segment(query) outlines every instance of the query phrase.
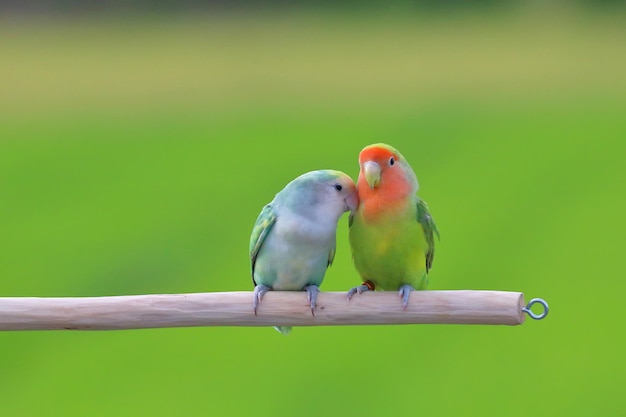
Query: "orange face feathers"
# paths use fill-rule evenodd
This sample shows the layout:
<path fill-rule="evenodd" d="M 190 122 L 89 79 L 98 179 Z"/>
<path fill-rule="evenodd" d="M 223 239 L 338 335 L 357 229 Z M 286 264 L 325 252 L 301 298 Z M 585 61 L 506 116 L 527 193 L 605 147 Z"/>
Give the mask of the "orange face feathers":
<path fill-rule="evenodd" d="M 417 192 L 417 180 L 411 168 L 401 154 L 394 148 L 385 144 L 374 144 L 363 149 L 359 156 L 360 171 L 357 186 L 358 194 L 366 217 L 377 217 L 380 213 L 392 212 L 400 205 Z"/>
<path fill-rule="evenodd" d="M 361 164 L 367 161 L 373 161 L 380 162 L 384 161 L 388 163 L 392 157 L 396 160 L 402 158 L 399 152 L 395 149 L 387 145 L 381 144 L 375 144 L 368 146 L 362 150 L 359 156 L 359 161 Z"/>

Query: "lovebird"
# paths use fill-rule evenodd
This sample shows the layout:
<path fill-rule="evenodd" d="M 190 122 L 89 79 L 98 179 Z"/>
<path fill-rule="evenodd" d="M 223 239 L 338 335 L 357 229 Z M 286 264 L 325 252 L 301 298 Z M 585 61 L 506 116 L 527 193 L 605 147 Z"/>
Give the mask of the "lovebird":
<path fill-rule="evenodd" d="M 387 144 L 379 143 L 365 147 L 360 153 L 359 159 L 360 170 L 357 183 L 358 197 L 360 202 L 357 210 L 350 218 L 349 238 L 352 251 L 354 264 L 363 281 L 362 285 L 352 288 L 347 295 L 350 300 L 355 293 L 378 289 L 399 291 L 403 308 L 407 307 L 410 294 L 414 289 L 425 289 L 428 283 L 428 272 L 432 266 L 435 250 L 434 236 L 439 237 L 439 231 L 429 211 L 426 203 L 417 196 L 418 180 L 410 165 L 398 150 Z"/>
<path fill-rule="evenodd" d="M 315 312 L 317 295 L 327 269 L 332 264 L 335 254 L 337 221 L 345 211 L 354 212 L 358 205 L 356 187 L 352 179 L 343 172 L 332 170 L 319 170 L 306 173 L 298 177 L 285 186 L 270 203 L 264 206 L 252 230 L 249 247 L 254 287 L 253 307 L 255 314 L 264 294 L 270 290 L 306 291 L 312 314 Z M 284 334 L 288 334 L 292 328 L 287 326 L 276 326 L 277 330 Z"/>

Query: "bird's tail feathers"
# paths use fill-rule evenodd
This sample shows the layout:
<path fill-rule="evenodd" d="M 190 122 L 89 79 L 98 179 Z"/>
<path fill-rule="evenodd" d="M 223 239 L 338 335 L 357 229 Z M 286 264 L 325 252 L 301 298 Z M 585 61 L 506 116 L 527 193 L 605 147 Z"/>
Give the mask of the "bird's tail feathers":
<path fill-rule="evenodd" d="M 279 332 L 284 335 L 289 335 L 292 329 L 292 326 L 274 326 L 274 330 L 275 329 Z"/>

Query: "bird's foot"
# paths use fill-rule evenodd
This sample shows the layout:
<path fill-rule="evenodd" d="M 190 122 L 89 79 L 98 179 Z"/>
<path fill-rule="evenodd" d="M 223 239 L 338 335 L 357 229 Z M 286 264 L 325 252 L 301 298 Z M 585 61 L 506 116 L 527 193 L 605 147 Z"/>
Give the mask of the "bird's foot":
<path fill-rule="evenodd" d="M 305 290 L 307 294 L 307 300 L 310 304 L 312 315 L 315 316 L 316 302 L 318 294 L 320 291 L 318 286 L 314 285 L 309 285 L 304 287 Z"/>
<path fill-rule="evenodd" d="M 406 309 L 408 305 L 409 297 L 411 292 L 415 290 L 412 286 L 408 284 L 403 284 L 399 289 L 399 296 L 402 300 L 402 305 L 403 309 Z"/>
<path fill-rule="evenodd" d="M 347 299 L 348 301 L 352 298 L 355 293 L 358 293 L 359 295 L 363 292 L 370 291 L 374 291 L 375 287 L 374 283 L 368 280 L 364 282 L 363 283 L 363 284 L 356 287 L 351 288 L 348 292 L 347 295 Z"/>
<path fill-rule="evenodd" d="M 271 290 L 271 288 L 267 286 L 263 285 L 256 285 L 254 289 L 253 296 L 253 305 L 255 317 L 257 315 L 257 311 L 259 304 L 266 292 Z"/>

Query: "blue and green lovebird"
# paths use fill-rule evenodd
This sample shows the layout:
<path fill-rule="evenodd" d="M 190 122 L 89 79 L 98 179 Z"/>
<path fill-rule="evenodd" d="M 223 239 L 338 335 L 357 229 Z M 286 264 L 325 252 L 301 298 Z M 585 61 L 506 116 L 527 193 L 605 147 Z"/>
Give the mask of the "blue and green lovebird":
<path fill-rule="evenodd" d="M 278 193 L 272 201 L 263 208 L 255 223 L 250 240 L 250 252 L 252 271 L 252 280 L 255 285 L 253 304 L 255 315 L 264 294 L 269 290 L 306 291 L 312 314 L 314 314 L 319 287 L 323 280 L 327 267 L 331 265 L 335 254 L 337 222 L 343 213 L 349 210 L 354 213 L 358 205 L 356 188 L 352 179 L 343 172 L 331 170 L 320 170 L 306 173 L 293 180 Z M 275 328 L 286 335 L 292 328 L 286 326 Z"/>
<path fill-rule="evenodd" d="M 391 146 L 380 143 L 364 147 L 359 156 L 360 171 L 357 183 L 358 196 L 360 203 L 358 209 L 351 218 L 349 235 L 355 267 L 364 281 L 362 285 L 352 288 L 348 293 L 348 300 L 356 293 L 377 289 L 399 291 L 403 308 L 407 307 L 410 294 L 414 289 L 425 289 L 428 283 L 428 272 L 432 266 L 435 250 L 434 234 L 439 238 L 439 232 L 425 202 L 416 195 L 418 188 L 417 177 L 409 164 L 400 152 Z"/>

